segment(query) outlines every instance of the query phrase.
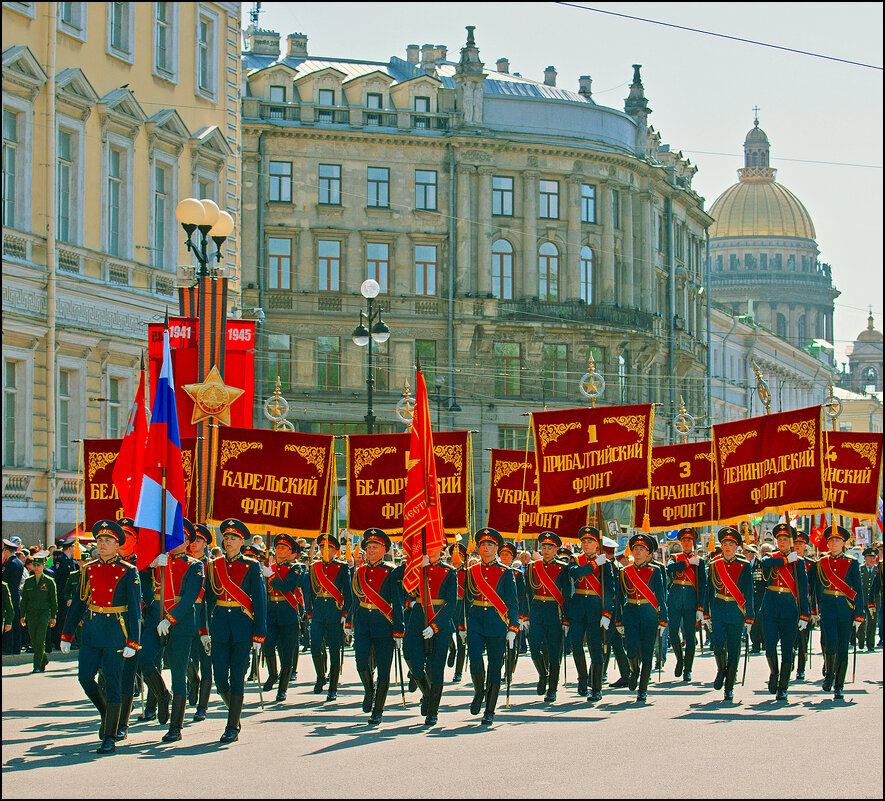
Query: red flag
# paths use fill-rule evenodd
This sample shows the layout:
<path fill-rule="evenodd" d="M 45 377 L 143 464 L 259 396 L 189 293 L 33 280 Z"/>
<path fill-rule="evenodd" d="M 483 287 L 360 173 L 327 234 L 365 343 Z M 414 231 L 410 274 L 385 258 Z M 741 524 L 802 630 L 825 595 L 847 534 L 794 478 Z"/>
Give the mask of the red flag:
<path fill-rule="evenodd" d="M 407 558 L 403 586 L 407 593 L 418 587 L 420 564 L 426 549 L 445 547 L 445 538 L 436 472 L 426 384 L 422 372 L 417 370 L 415 405 L 410 435 L 410 443 L 406 461 L 407 467 L 407 479 L 404 505 L 402 546 Z M 425 537 L 422 543 L 422 529 L 425 529 Z"/>
<path fill-rule="evenodd" d="M 145 367 L 142 359 L 140 380 L 137 392 L 128 417 L 127 427 L 112 474 L 112 479 L 122 504 L 125 516 L 134 519 L 138 504 L 143 473 L 143 461 L 147 440 L 148 428 L 145 407 Z"/>

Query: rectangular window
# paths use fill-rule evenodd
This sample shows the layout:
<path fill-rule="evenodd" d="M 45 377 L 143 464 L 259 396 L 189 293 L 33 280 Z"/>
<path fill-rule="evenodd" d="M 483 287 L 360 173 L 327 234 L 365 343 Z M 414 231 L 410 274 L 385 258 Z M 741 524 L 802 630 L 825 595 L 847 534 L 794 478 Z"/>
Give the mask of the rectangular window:
<path fill-rule="evenodd" d="M 376 280 L 380 286 L 380 292 L 385 295 L 388 291 L 389 257 L 389 244 L 385 243 L 369 242 L 366 246 L 367 270 L 367 277 Z"/>
<path fill-rule="evenodd" d="M 559 185 L 558 181 L 546 180 L 541 180 L 539 184 L 539 199 L 540 203 L 539 214 L 539 218 L 554 219 L 558 219 L 559 215 Z"/>
<path fill-rule="evenodd" d="M 759 258 L 760 260 L 760 268 L 764 270 L 768 270 L 768 254 L 762 253 Z M 721 257 L 717 257 L 717 259 L 721 259 Z"/>
<path fill-rule="evenodd" d="M 320 89 L 318 92 L 318 105 L 325 106 L 335 106 L 335 94 L 334 90 L 326 89 Z"/>
<path fill-rule="evenodd" d="M 319 186 L 318 203 L 328 205 L 341 205 L 341 165 L 319 164 Z"/>
<path fill-rule="evenodd" d="M 596 189 L 595 185 L 587 184 L 581 184 L 581 222 L 596 223 L 596 211 L 595 207 L 596 193 Z"/>
<path fill-rule="evenodd" d="M 492 294 L 495 298 L 509 300 L 513 298 L 513 247 L 505 240 L 497 240 L 492 247 Z"/>
<path fill-rule="evenodd" d="M 279 202 L 291 202 L 292 198 L 292 163 L 287 161 L 269 161 L 269 200 Z"/>
<path fill-rule="evenodd" d="M 317 339 L 317 387 L 322 390 L 335 391 L 340 390 L 340 337 L 320 336 Z"/>
<path fill-rule="evenodd" d="M 4 419 L 3 428 L 3 463 L 7 466 L 15 466 L 19 464 L 17 457 L 18 443 L 16 419 L 18 392 L 17 362 L 10 360 L 4 360 L 4 391 L 3 414 Z"/>
<path fill-rule="evenodd" d="M 72 134 L 59 129 L 57 141 L 58 173 L 57 178 L 58 204 L 57 213 L 57 236 L 59 240 L 66 242 L 73 242 L 71 193 L 73 188 Z"/>
<path fill-rule="evenodd" d="M 382 94 L 378 93 L 367 93 L 366 100 L 367 108 L 372 109 L 382 109 L 382 103 L 383 99 Z"/>
<path fill-rule="evenodd" d="M 120 390 L 122 382 L 119 378 L 109 378 L 108 387 L 108 416 L 107 420 L 108 424 L 108 430 L 107 437 L 114 438 L 122 437 L 125 432 L 121 430 L 120 425 L 121 420 L 120 409 L 121 405 L 120 400 Z"/>
<path fill-rule="evenodd" d="M 437 171 L 415 170 L 415 182 L 416 198 L 415 205 L 416 209 L 429 210 L 437 210 Z"/>
<path fill-rule="evenodd" d="M 415 245 L 415 278 L 416 294 L 432 296 L 436 294 L 437 246 Z"/>
<path fill-rule="evenodd" d="M 201 90 L 208 92 L 213 92 L 212 72 L 211 33 L 212 24 L 208 18 L 200 17 L 198 24 L 198 35 L 197 39 L 198 59 L 198 85 Z"/>
<path fill-rule="evenodd" d="M 109 148 L 108 155 L 107 217 L 108 235 L 108 253 L 117 256 L 121 255 L 121 226 L 122 180 L 122 152 L 114 148 Z"/>
<path fill-rule="evenodd" d="M 71 371 L 60 369 L 58 379 L 58 469 L 63 470 L 71 470 L 77 466 L 72 464 L 72 454 L 75 449 L 71 441 L 72 437 L 72 391 L 74 382 Z"/>
<path fill-rule="evenodd" d="M 526 450 L 528 426 L 518 427 L 499 426 L 498 433 L 498 448 L 517 450 Z"/>
<path fill-rule="evenodd" d="M 2 134 L 3 138 L 2 151 L 3 198 L 2 205 L 3 213 L 2 226 L 15 227 L 16 221 L 15 205 L 16 191 L 16 163 L 18 139 L 18 115 L 4 107 L 2 114 Z"/>
<path fill-rule="evenodd" d="M 169 3 L 165 2 L 156 2 L 156 9 L 155 32 L 156 34 L 156 59 L 155 64 L 158 70 L 166 72 L 172 72 L 171 63 L 170 44 L 171 44 L 169 12 Z"/>
<path fill-rule="evenodd" d="M 415 99 L 415 111 L 421 113 L 430 113 L 430 97 L 418 96 Z"/>
<path fill-rule="evenodd" d="M 109 44 L 112 49 L 127 55 L 131 54 L 132 50 L 130 40 L 130 2 L 113 2 L 108 4 L 109 16 Z"/>
<path fill-rule="evenodd" d="M 620 216 L 620 193 L 616 190 L 612 190 L 612 213 L 613 227 L 616 229 L 620 229 L 621 225 Z"/>
<path fill-rule="evenodd" d="M 341 242 L 337 240 L 319 240 L 317 244 L 318 260 L 319 291 L 339 291 L 340 287 Z"/>
<path fill-rule="evenodd" d="M 492 181 L 492 215 L 513 216 L 514 180 L 512 177 L 500 176 L 493 176 Z"/>
<path fill-rule="evenodd" d="M 164 268 L 167 235 L 166 230 L 166 225 L 168 209 L 168 197 L 167 192 L 168 182 L 167 168 L 157 164 L 155 169 L 154 206 L 154 245 L 153 250 L 154 266 Z"/>
<path fill-rule="evenodd" d="M 389 191 L 390 181 L 389 176 L 390 172 L 388 168 L 368 167 L 367 176 L 367 205 L 370 207 L 389 208 Z"/>
<path fill-rule="evenodd" d="M 415 347 L 416 358 L 420 361 L 420 365 L 424 376 L 426 384 L 433 386 L 435 381 L 437 366 L 437 342 L 432 340 L 415 340 Z"/>
<path fill-rule="evenodd" d="M 543 344 L 543 392 L 546 397 L 565 397 L 568 393 L 568 368 L 567 345 L 563 344 Z"/>
<path fill-rule="evenodd" d="M 520 396 L 520 344 L 511 342 L 494 342 L 495 396 Z"/>
<path fill-rule="evenodd" d="M 286 103 L 286 87 L 281 85 L 271 85 L 269 91 L 269 99 L 271 103 Z"/>
<path fill-rule="evenodd" d="M 659 252 L 663 252 L 664 242 L 664 223 L 662 215 L 657 215 L 657 249 Z"/>
<path fill-rule="evenodd" d="M 280 379 L 283 389 L 290 387 L 290 375 L 291 353 L 290 334 L 268 334 L 268 367 L 267 378 L 269 385 L 273 385 L 278 376 Z"/>
<path fill-rule="evenodd" d="M 292 243 L 291 239 L 270 237 L 268 241 L 268 268 L 269 280 L 268 285 L 270 289 L 291 289 L 291 259 Z"/>

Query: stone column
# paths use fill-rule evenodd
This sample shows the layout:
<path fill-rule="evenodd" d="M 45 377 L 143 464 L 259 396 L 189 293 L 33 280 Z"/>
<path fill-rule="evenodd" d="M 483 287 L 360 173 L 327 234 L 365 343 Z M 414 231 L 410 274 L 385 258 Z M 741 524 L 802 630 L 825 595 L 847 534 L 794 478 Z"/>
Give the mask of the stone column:
<path fill-rule="evenodd" d="M 477 248 L 477 263 L 474 271 L 475 279 L 473 290 L 482 297 L 491 292 L 491 254 L 492 236 L 491 211 L 491 198 L 493 167 L 481 166 L 478 170 L 478 208 L 477 213 L 478 225 Z"/>
<path fill-rule="evenodd" d="M 622 292 L 622 305 L 629 307 L 635 307 L 639 305 L 635 297 L 637 285 L 635 278 L 634 247 L 633 238 L 634 226 L 633 211 L 633 196 L 636 190 L 628 189 L 622 193 L 622 206 L 621 211 L 624 231 L 622 249 L 623 273 L 621 280 Z"/>
<path fill-rule="evenodd" d="M 474 251 L 473 245 L 474 229 L 470 212 L 471 204 L 471 183 L 470 176 L 476 169 L 473 165 L 465 164 L 458 164 L 456 168 L 457 199 L 456 206 L 456 243 L 455 266 L 455 281 L 456 293 L 470 291 L 471 256 Z"/>
<path fill-rule="evenodd" d="M 539 294 L 538 273 L 537 233 L 538 213 L 538 182 L 540 178 L 540 172 L 534 170 L 523 172 L 523 228 L 524 232 L 522 274 L 514 290 L 514 297 L 524 296 L 530 298 Z"/>
<path fill-rule="evenodd" d="M 580 298 L 579 280 L 580 276 L 580 254 L 582 243 L 580 218 L 581 208 L 580 190 L 584 179 L 582 175 L 569 175 L 567 185 L 567 220 L 568 226 L 565 252 L 562 254 L 560 268 L 561 299 L 566 301 Z"/>
<path fill-rule="evenodd" d="M 603 227 L 600 260 L 601 268 L 599 272 L 600 279 L 599 296 L 600 303 L 612 306 L 615 302 L 615 274 L 614 233 L 612 207 L 612 194 L 617 185 L 610 181 L 605 181 L 600 185 L 601 195 L 600 219 Z"/>

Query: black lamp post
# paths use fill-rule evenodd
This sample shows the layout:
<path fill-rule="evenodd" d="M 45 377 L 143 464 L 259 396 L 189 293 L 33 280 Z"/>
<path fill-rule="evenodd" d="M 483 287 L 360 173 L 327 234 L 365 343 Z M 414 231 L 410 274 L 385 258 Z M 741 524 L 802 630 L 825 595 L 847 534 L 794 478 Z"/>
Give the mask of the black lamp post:
<path fill-rule="evenodd" d="M 373 362 L 373 343 L 382 344 L 390 338 L 390 330 L 381 318 L 381 309 L 374 306 L 373 299 L 380 293 L 380 285 L 373 279 L 368 279 L 361 284 L 360 292 L 367 300 L 367 308 L 365 312 L 361 311 L 359 324 L 352 334 L 353 342 L 360 347 L 367 347 L 367 413 L 365 417 L 368 434 L 374 433 L 373 395 L 374 387 Z"/>
<path fill-rule="evenodd" d="M 186 234 L 186 246 L 195 256 L 200 264 L 199 277 L 209 276 L 209 263 L 213 258 L 219 261 L 223 258 L 221 249 L 224 242 L 234 229 L 234 221 L 230 214 L 220 210 L 214 201 L 186 198 L 178 203 L 175 211 L 176 217 Z M 216 251 L 211 257 L 207 253 L 207 240 L 210 236 L 215 243 Z M 191 238 L 196 229 L 200 232 L 199 244 L 195 244 Z"/>

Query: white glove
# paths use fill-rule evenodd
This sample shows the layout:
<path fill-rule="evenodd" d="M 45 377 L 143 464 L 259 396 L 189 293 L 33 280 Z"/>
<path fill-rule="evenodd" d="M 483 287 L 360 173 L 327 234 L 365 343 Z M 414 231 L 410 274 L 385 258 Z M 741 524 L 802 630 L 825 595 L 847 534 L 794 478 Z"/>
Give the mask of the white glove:
<path fill-rule="evenodd" d="M 600 566 L 606 564 L 607 560 L 605 556 L 601 554 L 596 557 L 595 562 L 596 564 Z"/>
<path fill-rule="evenodd" d="M 564 625 L 562 626 L 563 632 L 563 636 L 567 637 L 569 632 L 569 627 L 568 625 Z"/>
<path fill-rule="evenodd" d="M 351 645 L 353 638 L 352 631 L 349 630 L 344 632 L 344 642 L 347 646 Z"/>
<path fill-rule="evenodd" d="M 703 622 L 704 616 L 703 612 L 701 611 L 697 611 L 696 616 L 696 620 L 701 623 Z"/>
<path fill-rule="evenodd" d="M 261 652 L 262 648 L 262 643 L 256 642 L 252 642 L 252 649 L 256 656 L 256 657 L 260 657 Z"/>
<path fill-rule="evenodd" d="M 150 563 L 150 567 L 162 567 L 168 565 L 168 555 L 165 553 L 161 553 Z"/>
<path fill-rule="evenodd" d="M 425 567 L 429 566 L 430 562 L 429 557 L 428 555 L 424 555 L 423 559 L 422 557 L 421 567 Z"/>
<path fill-rule="evenodd" d="M 71 643 L 67 641 L 62 640 L 60 644 L 60 649 L 62 654 L 68 654 L 71 649 Z"/>
<path fill-rule="evenodd" d="M 602 616 L 600 621 L 600 625 L 603 629 L 608 630 L 611 622 L 609 617 Z"/>
<path fill-rule="evenodd" d="M 261 565 L 261 571 L 265 578 L 271 578 L 274 574 L 273 568 L 267 565 Z"/>
<path fill-rule="evenodd" d="M 816 615 L 812 615 L 811 617 L 811 621 L 815 626 L 819 626 L 820 622 L 820 615 L 818 614 Z"/>
<path fill-rule="evenodd" d="M 689 558 L 689 563 L 696 566 L 700 564 L 700 557 L 696 555 Z"/>
<path fill-rule="evenodd" d="M 463 643 L 466 643 L 467 635 L 467 634 L 466 630 L 462 631 L 458 632 L 460 638 Z"/>
<path fill-rule="evenodd" d="M 712 621 L 708 619 L 703 621 L 703 623 L 708 632 L 712 632 Z"/>
<path fill-rule="evenodd" d="M 520 629 L 527 632 L 529 628 L 529 621 L 527 620 L 520 620 L 519 625 Z"/>
<path fill-rule="evenodd" d="M 122 654 L 122 658 L 130 658 L 134 656 L 137 650 L 128 646 L 123 649 Z"/>
<path fill-rule="evenodd" d="M 809 621 L 800 619 L 799 622 L 799 631 L 803 631 L 807 628 Z"/>
<path fill-rule="evenodd" d="M 206 655 L 210 655 L 211 651 L 211 639 L 208 634 L 200 635 L 200 639 Z"/>
<path fill-rule="evenodd" d="M 799 557 L 797 553 L 793 551 L 787 556 L 787 561 L 792 563 L 799 560 Z"/>
<path fill-rule="evenodd" d="M 427 640 L 433 637 L 435 632 L 431 626 L 428 626 L 422 630 L 422 635 L 423 639 Z"/>
<path fill-rule="evenodd" d="M 507 647 L 511 649 L 513 648 L 515 643 L 516 637 L 516 632 L 508 631 L 506 637 Z"/>
<path fill-rule="evenodd" d="M 623 637 L 625 634 L 625 627 L 623 626 L 617 626 L 616 629 L 621 636 Z"/>
<path fill-rule="evenodd" d="M 667 629 L 668 625 L 667 623 L 660 623 L 659 621 L 659 625 L 658 627 L 661 633 L 663 634 L 663 632 Z"/>
<path fill-rule="evenodd" d="M 744 627 L 748 635 L 749 635 L 750 632 L 753 624 L 748 622 L 745 622 Z"/>
<path fill-rule="evenodd" d="M 347 616 L 342 616 L 341 619 L 341 624 L 342 626 L 346 625 L 347 618 L 345 617 Z"/>
<path fill-rule="evenodd" d="M 157 625 L 157 630 L 158 634 L 162 637 L 168 634 L 172 624 L 167 618 L 163 618 Z"/>

